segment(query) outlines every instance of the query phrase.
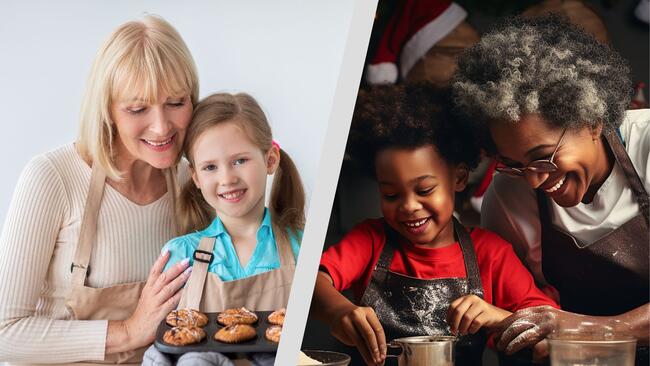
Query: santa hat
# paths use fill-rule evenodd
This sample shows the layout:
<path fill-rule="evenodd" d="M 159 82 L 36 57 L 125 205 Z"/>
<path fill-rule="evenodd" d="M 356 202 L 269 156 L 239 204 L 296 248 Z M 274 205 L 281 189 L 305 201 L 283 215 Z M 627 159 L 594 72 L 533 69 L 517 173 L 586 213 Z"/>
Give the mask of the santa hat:
<path fill-rule="evenodd" d="M 366 70 L 366 81 L 371 84 L 391 84 L 396 82 L 399 77 L 404 78 L 419 59 L 425 55 L 429 49 L 452 31 L 466 18 L 467 14 L 463 8 L 449 0 L 408 0 L 399 2 L 398 8 L 391 18 L 381 38 L 375 54 Z M 397 64 L 399 56 L 399 76 Z"/>
<path fill-rule="evenodd" d="M 645 83 L 641 82 L 640 82 L 636 84 L 635 89 L 635 95 L 632 99 L 631 102 L 630 109 L 640 109 L 647 108 L 648 106 L 644 93 Z"/>

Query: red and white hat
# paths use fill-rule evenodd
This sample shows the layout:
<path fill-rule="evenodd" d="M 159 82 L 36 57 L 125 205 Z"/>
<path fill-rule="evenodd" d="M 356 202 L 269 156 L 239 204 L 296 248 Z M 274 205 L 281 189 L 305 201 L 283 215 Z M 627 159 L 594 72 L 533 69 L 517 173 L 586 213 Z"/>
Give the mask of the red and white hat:
<path fill-rule="evenodd" d="M 425 55 L 428 50 L 453 30 L 466 18 L 467 14 L 463 8 L 449 0 L 406 0 L 400 2 L 396 11 L 391 18 L 382 36 L 375 54 L 367 68 L 365 77 L 367 82 L 371 84 L 394 84 L 400 76 L 404 78 L 419 59 Z M 399 76 L 397 64 L 399 56 Z"/>

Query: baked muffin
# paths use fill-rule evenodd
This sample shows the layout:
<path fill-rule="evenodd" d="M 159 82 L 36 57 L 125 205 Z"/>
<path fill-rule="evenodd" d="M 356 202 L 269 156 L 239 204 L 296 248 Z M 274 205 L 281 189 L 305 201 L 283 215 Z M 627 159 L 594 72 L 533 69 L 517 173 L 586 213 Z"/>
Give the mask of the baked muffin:
<path fill-rule="evenodd" d="M 208 322 L 208 317 L 204 314 L 196 310 L 192 309 L 177 309 L 179 310 L 174 310 L 167 315 L 166 320 L 167 324 L 173 327 L 189 326 L 204 327 Z"/>
<path fill-rule="evenodd" d="M 163 336 L 163 341 L 168 344 L 176 346 L 182 346 L 197 343 L 201 341 L 206 335 L 205 331 L 199 327 L 173 327 L 165 332 Z"/>
<path fill-rule="evenodd" d="M 277 325 L 273 325 L 273 326 L 268 327 L 265 332 L 265 335 L 266 339 L 272 342 L 278 343 L 280 340 L 281 335 L 282 331 L 282 326 Z"/>
<path fill-rule="evenodd" d="M 286 308 L 281 308 L 271 313 L 268 317 L 268 322 L 271 324 L 278 325 L 282 326 L 283 325 L 286 313 Z"/>
<path fill-rule="evenodd" d="M 240 308 L 235 308 L 227 309 L 217 315 L 217 321 L 218 323 L 226 326 L 236 324 L 253 324 L 257 322 L 258 318 L 256 314 L 249 310 L 244 307 Z"/>
<path fill-rule="evenodd" d="M 252 326 L 245 324 L 232 324 L 234 325 L 229 325 L 221 329 L 215 333 L 214 338 L 216 340 L 225 343 L 238 343 L 243 342 L 254 339 L 257 335 L 255 330 Z"/>

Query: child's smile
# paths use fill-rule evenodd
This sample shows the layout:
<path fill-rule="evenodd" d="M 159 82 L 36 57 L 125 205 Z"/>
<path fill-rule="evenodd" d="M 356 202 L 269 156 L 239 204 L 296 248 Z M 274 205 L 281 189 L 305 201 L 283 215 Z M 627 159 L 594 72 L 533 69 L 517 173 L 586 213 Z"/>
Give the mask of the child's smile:
<path fill-rule="evenodd" d="M 455 167 L 444 161 L 432 144 L 416 148 L 390 148 L 378 152 L 375 161 L 377 180 L 380 188 L 382 212 L 387 223 L 410 242 L 416 245 L 431 247 L 445 246 L 454 242 L 452 218 L 455 192 L 464 189 L 468 170 L 463 166 Z"/>
<path fill-rule="evenodd" d="M 410 232 L 415 235 L 425 232 L 427 228 L 430 221 L 430 217 L 425 217 L 425 218 L 414 220 L 410 220 L 402 222 L 403 225 L 406 226 L 406 230 Z"/>
<path fill-rule="evenodd" d="M 235 122 L 225 122 L 208 129 L 197 139 L 192 152 L 194 162 L 193 171 L 193 179 L 208 204 L 214 208 L 222 220 L 249 218 L 259 221 L 262 216 L 264 208 L 264 199 L 267 175 L 270 171 L 267 165 L 267 156 L 251 141 L 243 130 Z"/>
<path fill-rule="evenodd" d="M 242 200 L 243 197 L 246 192 L 246 189 L 240 189 L 236 190 L 233 190 L 223 193 L 217 195 L 226 201 L 232 203 L 236 203 Z"/>

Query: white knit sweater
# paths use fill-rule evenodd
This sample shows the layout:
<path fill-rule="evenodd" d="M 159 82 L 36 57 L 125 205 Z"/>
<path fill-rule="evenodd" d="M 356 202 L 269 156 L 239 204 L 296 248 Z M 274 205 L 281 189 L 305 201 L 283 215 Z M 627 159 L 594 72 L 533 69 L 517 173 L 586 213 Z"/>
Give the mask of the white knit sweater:
<path fill-rule="evenodd" d="M 0 362 L 55 363 L 103 359 L 108 322 L 104 320 L 93 321 L 71 320 L 71 314 L 65 306 L 65 300 L 70 288 L 71 276 L 70 267 L 76 248 L 84 205 L 89 186 L 91 169 L 80 157 L 72 143 L 36 157 L 30 161 L 22 173 L 16 187 L 0 239 Z M 98 220 L 98 230 L 90 261 L 91 270 L 87 282 L 89 287 L 105 287 L 136 281 L 144 281 L 163 244 L 173 237 L 170 193 L 143 207 L 132 202 L 106 184 Z M 183 182 L 189 178 L 185 172 L 179 180 Z"/>

